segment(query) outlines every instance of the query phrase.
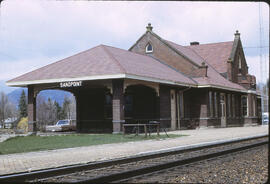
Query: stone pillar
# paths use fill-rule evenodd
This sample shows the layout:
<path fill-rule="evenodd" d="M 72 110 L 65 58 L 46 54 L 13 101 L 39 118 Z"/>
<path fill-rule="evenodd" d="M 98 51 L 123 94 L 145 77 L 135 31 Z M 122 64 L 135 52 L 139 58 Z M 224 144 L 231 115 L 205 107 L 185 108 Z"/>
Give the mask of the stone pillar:
<path fill-rule="evenodd" d="M 36 132 L 36 97 L 34 93 L 34 87 L 32 86 L 28 86 L 28 132 Z"/>
<path fill-rule="evenodd" d="M 113 119 L 112 124 L 113 122 L 113 133 L 119 133 L 121 130 L 121 124 L 125 122 L 124 117 L 124 100 L 123 83 L 125 81 L 118 79 L 116 80 L 112 80 L 113 93 L 112 106 L 112 113 Z"/>

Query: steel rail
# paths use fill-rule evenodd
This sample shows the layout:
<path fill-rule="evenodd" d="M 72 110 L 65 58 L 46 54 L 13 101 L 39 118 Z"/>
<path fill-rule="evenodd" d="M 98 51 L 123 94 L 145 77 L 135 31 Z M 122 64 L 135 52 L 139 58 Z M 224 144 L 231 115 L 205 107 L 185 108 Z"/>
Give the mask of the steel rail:
<path fill-rule="evenodd" d="M 268 141 L 261 141 L 258 143 L 256 143 L 245 146 L 241 146 L 236 148 L 223 150 L 224 151 L 218 151 L 214 153 L 206 154 L 204 154 L 185 159 L 181 159 L 172 161 L 165 163 L 157 164 L 153 166 L 149 166 L 143 167 L 136 169 L 125 171 L 113 174 L 109 174 L 104 176 L 100 176 L 80 181 L 75 182 L 78 183 L 101 183 L 116 182 L 120 180 L 127 179 L 137 176 L 139 176 L 167 169 L 178 166 L 194 163 L 200 161 L 214 158 L 228 154 L 229 154 L 241 151 L 260 146 L 267 144 L 268 144 Z"/>
<path fill-rule="evenodd" d="M 169 149 L 152 152 L 138 154 L 134 156 L 120 158 L 103 161 L 91 162 L 92 163 L 82 164 L 70 165 L 61 167 L 45 169 L 29 172 L 24 172 L 12 174 L 4 175 L 0 175 L 0 182 L 22 181 L 26 181 L 38 179 L 42 179 L 57 176 L 64 175 L 76 172 L 101 168 L 110 166 L 118 164 L 122 164 L 149 159 L 167 156 L 181 153 L 186 152 L 215 147 L 229 144 L 242 142 L 257 139 L 268 137 L 268 134 L 262 134 L 264 135 L 250 136 L 252 137 L 237 138 L 229 140 L 216 141 L 191 145 L 187 146 L 182 146 Z"/>

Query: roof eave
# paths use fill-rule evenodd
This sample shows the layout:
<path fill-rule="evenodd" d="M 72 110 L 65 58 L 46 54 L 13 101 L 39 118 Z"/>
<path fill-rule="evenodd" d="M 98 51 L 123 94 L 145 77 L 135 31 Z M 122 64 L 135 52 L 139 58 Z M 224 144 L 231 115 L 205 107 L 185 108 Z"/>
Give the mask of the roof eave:
<path fill-rule="evenodd" d="M 210 88 L 214 88 L 226 90 L 239 92 L 246 93 L 252 93 L 244 89 L 240 89 L 225 87 L 226 86 L 213 85 L 207 84 L 205 85 L 198 85 L 198 88 L 208 88 L 206 87 Z"/>
<path fill-rule="evenodd" d="M 11 87 L 25 87 L 29 85 L 40 84 L 58 83 L 61 82 L 78 81 L 96 80 L 106 79 L 110 79 L 125 78 L 125 75 L 127 74 L 112 74 L 110 75 L 104 75 L 88 76 L 82 77 L 68 78 L 50 79 L 37 80 L 27 81 L 22 81 L 6 82 L 6 86 L 7 85 Z"/>
<path fill-rule="evenodd" d="M 150 77 L 142 76 L 131 74 L 113 74 L 111 75 L 106 75 L 90 76 L 82 77 L 70 78 L 50 79 L 39 80 L 27 81 L 22 81 L 6 82 L 6 86 L 7 85 L 11 87 L 26 87 L 29 85 L 45 84 L 56 83 L 74 81 L 86 81 L 93 80 L 112 79 L 116 79 L 125 78 L 130 79 L 141 80 L 151 82 L 166 84 L 181 86 L 196 87 L 196 85 L 187 83 L 183 83 L 175 81 L 166 80 Z"/>

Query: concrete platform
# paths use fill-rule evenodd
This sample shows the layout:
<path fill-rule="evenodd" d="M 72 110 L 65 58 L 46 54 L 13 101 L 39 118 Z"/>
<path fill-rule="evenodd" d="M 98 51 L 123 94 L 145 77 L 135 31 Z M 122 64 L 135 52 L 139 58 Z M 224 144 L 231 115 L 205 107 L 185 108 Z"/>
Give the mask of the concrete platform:
<path fill-rule="evenodd" d="M 173 131 L 169 134 L 175 134 L 190 135 L 172 139 L 170 138 L 163 140 L 152 140 L 122 143 L 99 145 L 55 150 L 24 153 L 3 155 L 0 155 L 0 175 L 37 170 L 48 168 L 58 167 L 60 166 L 77 164 L 123 157 L 134 155 L 142 153 L 150 152 L 173 148 L 181 146 L 184 146 L 209 142 L 220 140 L 227 140 L 244 137 L 266 134 L 269 134 L 268 126 L 264 125 L 264 126 L 243 127 L 225 128 L 221 128 L 213 129 L 215 128 L 192 130 Z"/>

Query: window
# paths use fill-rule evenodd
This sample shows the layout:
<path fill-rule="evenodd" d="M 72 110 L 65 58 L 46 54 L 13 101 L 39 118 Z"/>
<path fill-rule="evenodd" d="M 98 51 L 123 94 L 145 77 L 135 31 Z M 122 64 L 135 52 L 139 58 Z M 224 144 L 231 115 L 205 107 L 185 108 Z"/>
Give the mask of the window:
<path fill-rule="evenodd" d="M 210 90 L 209 95 L 209 105 L 210 117 L 213 117 L 214 116 L 213 109 L 213 104 L 212 93 Z"/>
<path fill-rule="evenodd" d="M 232 94 L 232 117 L 235 117 L 235 96 L 236 95 Z"/>
<path fill-rule="evenodd" d="M 150 53 L 153 52 L 153 48 L 151 44 L 149 42 L 146 47 L 146 53 Z"/>
<path fill-rule="evenodd" d="M 217 94 L 215 91 L 214 95 L 214 99 L 215 109 L 215 117 L 218 117 L 218 103 L 217 98 Z"/>
<path fill-rule="evenodd" d="M 248 101 L 247 103 L 248 99 L 247 101 L 247 96 L 242 96 L 241 99 L 242 114 L 244 116 L 248 116 Z"/>
<path fill-rule="evenodd" d="M 256 97 L 254 95 L 252 99 L 253 99 L 253 116 L 256 116 Z"/>
<path fill-rule="evenodd" d="M 179 94 L 179 106 L 180 118 L 183 118 L 184 116 L 184 101 L 182 100 L 184 100 L 183 96 L 183 92 L 180 91 Z"/>
<path fill-rule="evenodd" d="M 227 96 L 228 110 L 228 117 L 231 117 L 231 96 L 229 93 Z"/>
<path fill-rule="evenodd" d="M 238 61 L 238 66 L 239 70 L 241 70 L 242 64 L 240 55 L 237 57 L 239 58 Z"/>

